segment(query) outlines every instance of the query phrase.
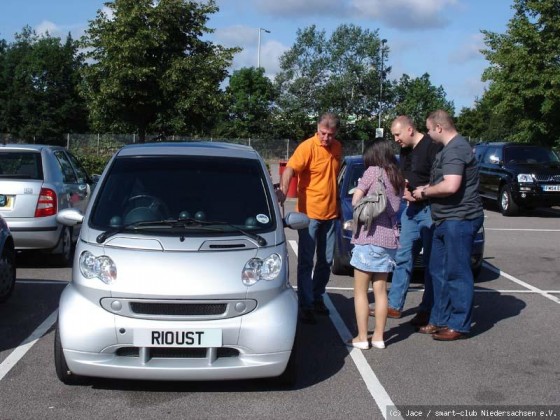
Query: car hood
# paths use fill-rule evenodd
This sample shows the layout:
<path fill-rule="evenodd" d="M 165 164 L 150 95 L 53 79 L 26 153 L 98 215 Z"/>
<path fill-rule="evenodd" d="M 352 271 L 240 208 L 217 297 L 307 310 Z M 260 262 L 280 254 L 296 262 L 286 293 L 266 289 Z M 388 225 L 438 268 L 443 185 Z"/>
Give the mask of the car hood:
<path fill-rule="evenodd" d="M 519 173 L 528 173 L 551 174 L 558 174 L 560 170 L 560 163 L 556 162 L 551 162 L 547 163 L 522 163 L 508 164 L 507 166 L 511 169 Z"/>

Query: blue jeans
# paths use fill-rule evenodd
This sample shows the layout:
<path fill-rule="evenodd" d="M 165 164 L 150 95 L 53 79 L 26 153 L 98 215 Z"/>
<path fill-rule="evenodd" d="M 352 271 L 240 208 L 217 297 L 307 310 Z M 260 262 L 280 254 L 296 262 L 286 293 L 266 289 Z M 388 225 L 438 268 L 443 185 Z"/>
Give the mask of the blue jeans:
<path fill-rule="evenodd" d="M 298 246 L 298 256 L 297 279 L 299 306 L 304 309 L 311 309 L 315 301 L 321 300 L 329 280 L 335 244 L 335 220 L 321 220 L 311 219 L 308 228 L 298 230 L 299 241 Z M 314 267 L 314 259 L 316 253 L 316 262 Z"/>
<path fill-rule="evenodd" d="M 471 220 L 446 220 L 436 225 L 434 232 L 430 262 L 430 270 L 433 282 L 434 298 L 434 304 L 431 312 L 430 323 L 439 326 L 444 326 L 463 333 L 468 333 L 471 327 L 474 292 L 474 280 L 471 268 L 471 255 L 474 237 L 483 224 L 484 217 L 479 217 Z"/>
<path fill-rule="evenodd" d="M 409 204 L 402 213 L 401 218 L 400 245 L 395 258 L 396 266 L 392 274 L 391 287 L 388 293 L 388 301 L 389 307 L 401 311 L 403 309 L 409 286 L 412 274 L 414 261 L 423 247 L 424 274 L 425 289 L 419 311 L 430 312 L 433 302 L 433 296 L 432 279 L 428 269 L 432 243 L 433 230 L 434 228 L 431 216 L 430 205 L 421 205 Z"/>

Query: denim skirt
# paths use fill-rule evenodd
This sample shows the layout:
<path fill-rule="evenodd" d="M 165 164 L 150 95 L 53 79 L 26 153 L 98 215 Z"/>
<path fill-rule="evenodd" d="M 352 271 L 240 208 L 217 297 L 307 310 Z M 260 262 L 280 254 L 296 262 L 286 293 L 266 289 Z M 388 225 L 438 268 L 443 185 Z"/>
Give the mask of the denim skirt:
<path fill-rule="evenodd" d="M 395 256 L 398 249 L 393 249 L 385 248 L 370 244 L 364 245 L 358 245 L 356 244 L 352 250 L 352 255 L 350 263 L 353 267 L 366 272 L 377 272 L 381 273 L 386 272 L 392 272 L 395 266 Z"/>

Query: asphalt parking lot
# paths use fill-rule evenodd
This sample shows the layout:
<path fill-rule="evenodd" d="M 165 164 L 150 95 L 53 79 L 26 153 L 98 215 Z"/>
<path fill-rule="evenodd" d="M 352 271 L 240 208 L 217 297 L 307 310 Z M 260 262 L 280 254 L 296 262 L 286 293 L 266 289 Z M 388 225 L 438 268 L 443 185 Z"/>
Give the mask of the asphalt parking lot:
<path fill-rule="evenodd" d="M 33 260 L 18 259 L 17 283 L 14 296 L 0 307 L 0 419 L 134 418 L 139 419 L 282 419 L 399 418 L 431 418 L 439 410 L 439 418 L 488 418 L 493 410 L 535 410 L 560 417 L 560 378 L 558 325 L 560 321 L 560 265 L 557 248 L 560 237 L 560 213 L 556 208 L 514 218 L 507 218 L 491 209 L 485 211 L 486 241 L 485 264 L 476 286 L 473 330 L 469 339 L 450 343 L 436 342 L 428 336 L 417 334 L 408 322 L 421 298 L 422 283 L 412 283 L 402 319 L 388 319 L 385 350 L 348 350 L 342 342 L 355 332 L 351 276 L 331 276 L 326 300 L 331 310 L 331 316 L 321 318 L 316 326 L 303 325 L 299 345 L 299 379 L 295 389 L 280 389 L 264 381 L 204 382 L 145 382 L 94 380 L 82 386 L 65 386 L 57 380 L 52 360 L 53 328 L 59 295 L 71 275 L 71 269 L 57 269 Z M 290 274 L 295 284 L 297 232 L 287 231 L 290 247 Z M 287 212 L 294 202 L 288 201 Z"/>

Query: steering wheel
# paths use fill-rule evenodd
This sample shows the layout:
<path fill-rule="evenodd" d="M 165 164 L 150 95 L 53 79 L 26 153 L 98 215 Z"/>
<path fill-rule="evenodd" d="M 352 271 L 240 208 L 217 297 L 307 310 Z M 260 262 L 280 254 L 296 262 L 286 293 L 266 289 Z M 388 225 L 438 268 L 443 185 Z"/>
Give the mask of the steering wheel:
<path fill-rule="evenodd" d="M 151 195 L 145 194 L 141 194 L 130 197 L 126 202 L 125 205 L 125 214 L 126 214 L 138 208 L 143 208 L 148 210 L 156 214 L 162 215 L 160 216 L 163 218 L 168 216 L 169 212 L 167 205 L 160 199 Z"/>

